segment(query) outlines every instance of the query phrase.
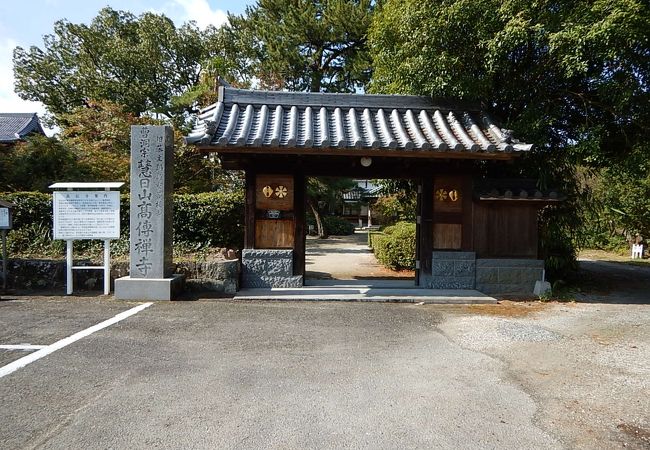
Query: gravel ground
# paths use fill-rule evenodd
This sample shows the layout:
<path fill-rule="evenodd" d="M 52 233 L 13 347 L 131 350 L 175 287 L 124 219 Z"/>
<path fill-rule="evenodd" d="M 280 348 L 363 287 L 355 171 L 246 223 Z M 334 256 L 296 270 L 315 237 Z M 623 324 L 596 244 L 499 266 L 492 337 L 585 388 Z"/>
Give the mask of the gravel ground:
<path fill-rule="evenodd" d="M 508 317 L 514 309 L 519 314 L 526 304 L 502 304 L 502 309 L 476 306 L 471 309 L 478 314 L 453 316 L 439 325 L 440 329 L 452 340 L 464 348 L 477 351 L 504 362 L 510 379 L 520 385 L 538 404 L 537 423 L 545 430 L 556 437 L 569 448 L 584 449 L 602 449 L 621 448 L 644 449 L 650 448 L 650 321 L 650 309 L 647 305 L 571 304 L 551 304 L 547 307 L 522 317 Z"/>

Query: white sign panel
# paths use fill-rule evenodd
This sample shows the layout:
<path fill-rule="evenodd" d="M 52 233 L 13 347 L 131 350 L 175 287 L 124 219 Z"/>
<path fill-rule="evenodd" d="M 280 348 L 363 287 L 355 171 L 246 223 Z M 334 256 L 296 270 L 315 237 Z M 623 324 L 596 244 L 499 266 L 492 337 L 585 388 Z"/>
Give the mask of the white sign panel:
<path fill-rule="evenodd" d="M 58 191 L 53 193 L 54 197 L 53 207 L 54 211 L 54 239 L 70 240 L 75 239 L 117 239 L 120 235 L 120 203 L 119 192 L 115 191 Z"/>
<path fill-rule="evenodd" d="M 9 228 L 9 209 L 0 207 L 0 229 L 5 228 Z"/>

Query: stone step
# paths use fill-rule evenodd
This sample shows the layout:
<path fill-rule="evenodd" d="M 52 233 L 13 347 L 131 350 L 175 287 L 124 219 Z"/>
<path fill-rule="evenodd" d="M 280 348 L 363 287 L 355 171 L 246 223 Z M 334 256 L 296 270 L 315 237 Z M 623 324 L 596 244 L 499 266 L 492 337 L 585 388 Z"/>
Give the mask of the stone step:
<path fill-rule="evenodd" d="M 378 302 L 394 302 L 436 304 L 464 304 L 497 303 L 496 299 L 475 290 L 455 289 L 450 290 L 413 288 L 409 289 L 399 288 L 377 288 L 352 285 L 348 286 L 334 286 L 330 287 L 318 286 L 306 286 L 299 288 L 247 289 L 240 290 L 235 296 L 234 300 L 262 300 L 285 301 L 355 301 Z"/>

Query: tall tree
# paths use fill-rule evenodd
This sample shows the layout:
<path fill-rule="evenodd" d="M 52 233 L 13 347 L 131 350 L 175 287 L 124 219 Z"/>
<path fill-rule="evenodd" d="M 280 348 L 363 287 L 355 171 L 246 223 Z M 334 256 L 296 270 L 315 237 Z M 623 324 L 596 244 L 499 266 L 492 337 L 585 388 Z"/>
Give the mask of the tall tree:
<path fill-rule="evenodd" d="M 35 135 L 27 138 L 24 142 L 20 142 L 14 147 L 0 152 L 0 192 L 21 191 L 33 191 L 50 192 L 49 187 L 53 182 L 60 181 L 83 174 L 83 170 L 80 166 L 76 155 L 67 145 L 55 138 Z"/>
<path fill-rule="evenodd" d="M 596 168 L 618 166 L 645 179 L 650 172 L 650 6 L 643 0 L 543 0 L 533 2 L 522 0 L 440 0 L 425 2 L 414 0 L 386 0 L 376 13 L 370 34 L 371 50 L 375 66 L 371 89 L 375 92 L 418 94 L 436 97 L 453 97 L 479 102 L 518 134 L 544 151 L 533 155 L 528 163 L 498 170 L 537 176 L 545 183 L 563 187 L 568 194 L 575 193 L 574 171 L 577 163 Z M 575 202 L 569 201 L 558 212 L 548 208 L 542 218 L 544 244 L 550 254 L 566 251 L 579 226 Z"/>
<path fill-rule="evenodd" d="M 130 173 L 130 129 L 132 125 L 160 125 L 164 122 L 148 117 L 139 117 L 125 110 L 123 106 L 105 100 L 91 103 L 87 106 L 75 108 L 71 113 L 62 115 L 62 120 L 70 124 L 61 131 L 61 142 L 75 153 L 78 166 L 87 180 L 105 181 L 109 180 L 129 182 Z M 242 187 L 239 174 L 223 172 L 215 159 L 206 158 L 193 146 L 185 145 L 182 133 L 179 129 L 175 129 L 174 139 L 175 153 L 174 173 L 175 183 L 174 189 L 178 193 L 190 193 L 214 190 L 235 190 Z"/>
<path fill-rule="evenodd" d="M 420 2 L 416 0 L 387 0 L 376 16 L 371 33 L 372 48 L 375 67 L 372 89 L 376 91 L 462 98 L 481 102 L 527 138 L 546 148 L 557 147 L 570 148 L 585 164 L 602 165 L 624 160 L 636 146 L 650 146 L 650 7 L 643 0 L 549 0 L 535 1 L 464 0 Z"/>
<path fill-rule="evenodd" d="M 212 49 L 217 31 L 212 26 L 201 32 L 192 22 L 177 28 L 168 17 L 149 12 L 138 16 L 106 7 L 99 12 L 89 25 L 72 23 L 66 20 L 56 21 L 53 34 L 44 36 L 43 48 L 33 46 L 28 49 L 17 47 L 14 51 L 15 90 L 23 99 L 43 102 L 59 122 L 62 115 L 92 101 L 107 100 L 124 106 L 127 111 L 136 115 L 159 114 L 168 119 L 175 118 L 182 122 L 183 114 L 194 109 L 196 105 L 174 101 L 200 82 L 202 63 L 214 57 L 217 49 Z"/>
<path fill-rule="evenodd" d="M 261 87 L 271 89 L 284 89 L 293 91 L 330 92 L 352 92 L 365 89 L 371 75 L 371 65 L 367 44 L 367 34 L 374 8 L 373 2 L 369 0 L 258 0 L 254 6 L 248 6 L 242 16 L 229 15 L 229 24 L 224 31 L 230 38 L 232 59 L 239 61 L 240 67 L 247 67 L 249 76 L 258 81 Z M 344 186 L 350 186 L 349 181 L 326 178 L 309 178 L 307 182 L 307 202 L 315 217 L 319 237 L 327 237 L 327 232 L 322 223 L 319 205 L 336 197 Z"/>
<path fill-rule="evenodd" d="M 248 6 L 242 16 L 230 15 L 227 31 L 231 37 L 230 41 L 236 44 L 238 57 L 248 61 L 250 71 L 263 87 L 296 91 L 329 92 L 351 92 L 364 88 L 370 77 L 371 67 L 367 46 L 367 31 L 372 19 L 373 3 L 369 0 L 258 0 L 254 6 Z"/>

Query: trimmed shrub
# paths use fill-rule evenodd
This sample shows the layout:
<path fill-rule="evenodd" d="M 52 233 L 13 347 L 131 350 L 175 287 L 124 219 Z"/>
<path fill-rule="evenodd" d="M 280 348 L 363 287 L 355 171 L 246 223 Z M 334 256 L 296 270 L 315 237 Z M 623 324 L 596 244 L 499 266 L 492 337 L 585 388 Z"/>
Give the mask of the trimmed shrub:
<path fill-rule="evenodd" d="M 385 235 L 383 234 L 385 233 L 378 231 L 376 231 L 368 230 L 367 237 L 368 235 L 368 245 L 372 250 L 374 247 L 374 241 L 377 237 Z"/>
<path fill-rule="evenodd" d="M 323 216 L 323 225 L 328 235 L 350 235 L 354 233 L 355 227 L 352 223 L 348 221 L 337 216 Z"/>
<path fill-rule="evenodd" d="M 350 235 L 354 233 L 355 227 L 352 223 L 338 216 L 321 216 L 322 221 L 326 236 L 333 235 L 335 236 L 339 235 Z M 313 214 L 309 213 L 308 212 L 306 220 L 307 226 L 311 225 L 316 229 L 316 223 Z"/>
<path fill-rule="evenodd" d="M 379 262 L 385 266 L 394 270 L 407 269 L 415 269 L 416 224 L 408 222 L 398 222 L 397 224 L 387 227 L 383 230 L 383 234 L 374 234 L 371 238 L 371 245 L 376 256 Z"/>
<path fill-rule="evenodd" d="M 13 229 L 17 230 L 29 225 L 39 225 L 41 224 L 50 228 L 52 227 L 52 194 L 37 192 L 15 192 L 13 193 L 4 193 L 0 195 L 0 198 L 14 204 L 13 215 Z"/>
<path fill-rule="evenodd" d="M 215 192 L 207 193 L 174 195 L 173 203 L 174 207 L 174 241 L 183 244 L 199 248 L 208 247 L 230 247 L 241 248 L 243 243 L 244 203 L 242 194 Z"/>
<path fill-rule="evenodd" d="M 208 192 L 208 193 L 173 195 L 174 216 L 173 220 L 174 236 L 174 244 L 189 250 L 196 250 L 208 247 L 228 247 L 241 248 L 243 237 L 243 219 L 244 209 L 243 194 L 237 193 Z M 8 235 L 9 251 L 13 254 L 48 256 L 62 256 L 65 248 L 62 241 L 52 241 L 52 194 L 33 192 L 0 193 L 0 198 L 15 204 L 13 228 Z M 130 207 L 128 194 L 122 194 L 121 199 L 121 238 L 113 243 L 113 252 L 115 256 L 128 254 L 129 224 Z M 81 253 L 101 254 L 101 241 L 77 241 L 74 246 Z"/>

